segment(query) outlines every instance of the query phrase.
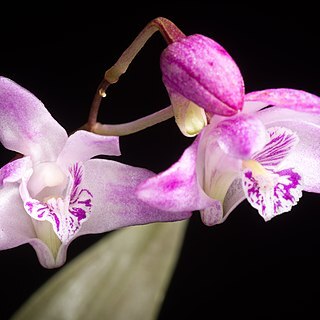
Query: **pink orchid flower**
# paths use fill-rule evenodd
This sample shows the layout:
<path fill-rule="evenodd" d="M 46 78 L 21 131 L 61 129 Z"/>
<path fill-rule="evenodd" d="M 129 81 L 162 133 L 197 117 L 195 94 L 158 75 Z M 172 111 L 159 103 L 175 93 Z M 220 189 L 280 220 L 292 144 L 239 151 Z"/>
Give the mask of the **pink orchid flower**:
<path fill-rule="evenodd" d="M 184 37 L 168 45 L 161 55 L 160 63 L 163 81 L 169 95 L 177 124 L 183 134 L 190 137 L 198 134 L 207 124 L 207 119 L 209 115 L 216 114 L 226 116 L 230 116 L 235 114 L 242 109 L 244 98 L 244 89 L 243 78 L 237 65 L 227 51 L 219 44 L 210 38 L 199 34 L 196 34 Z"/>
<path fill-rule="evenodd" d="M 303 191 L 320 193 L 320 98 L 304 91 L 291 89 L 270 89 L 246 94 L 242 112 L 230 117 L 214 116 L 208 124 L 185 151 L 179 160 L 168 169 L 142 183 L 138 188 L 138 198 L 153 206 L 168 211 L 199 210 L 204 224 L 211 225 L 223 222 L 239 203 L 246 198 L 266 221 L 281 213 L 288 212 L 299 200 Z"/>
<path fill-rule="evenodd" d="M 110 160 L 92 158 L 99 155 L 120 155 L 118 137 L 97 135 L 90 132 L 80 130 L 68 137 L 66 132 L 52 117 L 42 103 L 34 95 L 11 80 L 0 76 L 0 140 L 4 147 L 21 154 L 20 158 L 12 161 L 0 169 L 0 249 L 8 249 L 28 243 L 32 245 L 36 252 L 41 265 L 47 268 L 55 268 L 65 264 L 67 249 L 72 240 L 82 235 L 93 233 L 101 233 L 127 226 L 162 221 L 173 221 L 189 218 L 191 212 L 175 213 L 154 209 L 136 198 L 134 194 L 135 186 L 154 174 L 147 170 L 126 165 Z"/>

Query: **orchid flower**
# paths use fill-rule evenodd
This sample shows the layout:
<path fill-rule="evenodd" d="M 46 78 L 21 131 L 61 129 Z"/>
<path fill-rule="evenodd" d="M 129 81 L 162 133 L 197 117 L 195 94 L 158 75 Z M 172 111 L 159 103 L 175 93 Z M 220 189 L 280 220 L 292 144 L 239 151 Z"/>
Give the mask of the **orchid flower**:
<path fill-rule="evenodd" d="M 310 93 L 301 90 L 287 89 L 270 89 L 245 94 L 243 79 L 237 66 L 225 50 L 211 39 L 200 35 L 194 35 L 182 39 L 169 45 L 162 55 L 161 64 L 164 83 L 169 92 L 201 107 L 208 117 L 208 123 L 177 162 L 168 169 L 142 183 L 138 188 L 137 194 L 140 199 L 155 207 L 170 211 L 189 210 L 199 210 L 204 224 L 211 225 L 223 222 L 230 213 L 242 200 L 247 199 L 266 221 L 284 212 L 290 211 L 302 195 L 302 191 L 320 192 L 320 177 L 318 173 L 320 169 L 319 135 L 320 131 L 320 98 Z M 182 118 L 189 122 L 196 114 L 180 108 Z"/>
<path fill-rule="evenodd" d="M 84 130 L 77 131 L 68 137 L 66 131 L 53 118 L 40 100 L 27 90 L 11 80 L 0 76 L 0 140 L 4 147 L 21 155 L 0 169 L 0 249 L 8 249 L 28 243 L 32 245 L 42 266 L 49 268 L 55 268 L 64 264 L 66 260 L 67 248 L 76 237 L 92 233 L 100 233 L 131 225 L 145 224 L 158 221 L 172 221 L 185 219 L 191 216 L 190 212 L 171 213 L 153 208 L 134 197 L 135 186 L 154 174 L 145 169 L 134 167 L 109 160 L 93 158 L 100 155 L 120 156 L 119 137 L 98 135 Z"/>
<path fill-rule="evenodd" d="M 183 154 L 179 160 L 168 169 L 142 183 L 138 188 L 138 197 L 152 206 L 170 211 L 189 210 L 199 210 L 204 224 L 211 225 L 223 222 L 234 208 L 246 198 L 266 221 L 281 213 L 288 212 L 298 202 L 304 191 L 320 193 L 320 98 L 304 91 L 289 89 L 271 89 L 246 94 L 243 112 L 228 118 L 220 116 L 214 117 L 209 125 L 205 127 Z M 274 107 L 263 108 L 269 105 Z"/>

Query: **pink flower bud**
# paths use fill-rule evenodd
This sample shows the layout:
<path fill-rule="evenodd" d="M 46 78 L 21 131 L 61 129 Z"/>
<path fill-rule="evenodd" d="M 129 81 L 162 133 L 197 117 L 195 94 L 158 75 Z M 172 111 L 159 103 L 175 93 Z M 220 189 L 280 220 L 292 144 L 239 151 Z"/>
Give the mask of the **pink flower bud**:
<path fill-rule="evenodd" d="M 244 85 L 242 76 L 238 67 L 232 58 L 223 47 L 211 39 L 202 35 L 196 34 L 184 38 L 169 45 L 163 52 L 161 56 L 161 68 L 163 76 L 163 81 L 169 92 L 175 92 L 190 100 L 210 113 L 226 116 L 230 116 L 235 114 L 242 109 L 244 97 Z"/>

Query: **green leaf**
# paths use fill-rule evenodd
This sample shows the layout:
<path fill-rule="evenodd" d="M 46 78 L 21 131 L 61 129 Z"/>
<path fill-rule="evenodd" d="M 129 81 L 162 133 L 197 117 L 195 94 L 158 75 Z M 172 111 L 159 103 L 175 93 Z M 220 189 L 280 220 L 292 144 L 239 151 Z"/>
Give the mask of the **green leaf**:
<path fill-rule="evenodd" d="M 124 228 L 113 232 L 107 235 L 68 264 L 63 267 L 35 293 L 29 299 L 15 314 L 11 320 L 31 319 L 36 320 L 50 319 L 62 320 L 105 319 L 120 320 L 118 319 L 143 320 L 156 319 L 164 298 L 179 256 L 180 250 L 184 237 L 187 224 L 187 220 L 178 222 L 158 223 Z"/>

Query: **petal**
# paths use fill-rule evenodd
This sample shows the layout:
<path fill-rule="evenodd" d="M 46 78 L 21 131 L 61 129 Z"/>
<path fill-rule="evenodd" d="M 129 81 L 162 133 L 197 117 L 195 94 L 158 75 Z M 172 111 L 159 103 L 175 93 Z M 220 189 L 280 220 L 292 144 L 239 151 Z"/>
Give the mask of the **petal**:
<path fill-rule="evenodd" d="M 196 170 L 197 163 L 197 157 L 198 139 L 196 139 L 190 147 L 186 149 L 180 159 L 167 170 L 147 180 L 139 186 L 138 191 L 139 198 L 149 204 L 157 208 L 170 211 L 190 211 L 203 209 L 214 204 L 214 200 L 206 196 L 198 182 Z"/>
<path fill-rule="evenodd" d="M 296 146 L 300 142 L 297 134 L 286 128 L 280 127 L 270 127 L 267 131 L 270 136 L 270 141 L 265 145 L 263 149 L 254 155 L 253 155 L 252 159 L 258 161 L 264 168 L 269 170 L 273 169 L 279 165 L 290 153 Z"/>
<path fill-rule="evenodd" d="M 50 269 L 56 268 L 60 267 L 65 264 L 67 256 L 67 250 L 70 244 L 70 243 L 61 244 L 56 258 L 54 258 L 51 251 L 47 245 L 44 242 L 37 238 L 34 238 L 29 241 L 29 243 L 33 248 L 35 251 L 40 264 L 45 268 Z"/>
<path fill-rule="evenodd" d="M 232 58 L 223 47 L 211 39 L 202 35 L 196 34 L 184 38 L 169 45 L 163 52 L 161 56 L 161 68 L 163 76 L 163 81 L 167 89 L 171 90 L 183 96 L 197 105 L 214 114 L 218 114 L 228 116 L 235 114 L 237 111 L 242 109 L 244 96 L 244 86 L 242 76 L 238 67 Z"/>
<path fill-rule="evenodd" d="M 169 92 L 170 98 L 173 109 L 175 120 L 180 130 L 184 135 L 188 137 L 192 137 L 198 134 L 207 124 L 207 117 L 203 108 L 201 108 L 192 102 L 180 95 L 175 93 L 171 93 Z"/>
<path fill-rule="evenodd" d="M 92 202 L 92 213 L 90 217 L 82 226 L 78 235 L 93 233 L 99 233 L 113 230 L 122 227 L 134 225 L 140 225 L 155 222 L 175 221 L 189 218 L 192 212 L 166 212 L 162 210 L 154 208 L 137 198 L 135 193 L 137 186 L 145 180 L 151 177 L 154 174 L 145 169 L 133 167 L 109 160 L 97 159 L 93 159 L 86 162 L 84 166 L 85 172 L 82 185 L 93 195 Z"/>
<path fill-rule="evenodd" d="M 243 190 L 242 183 L 242 179 L 238 178 L 233 181 L 228 190 L 224 199 L 223 206 L 224 215 L 222 221 L 220 222 L 224 222 L 225 220 L 229 215 L 242 201 L 246 199 L 246 197 Z"/>
<path fill-rule="evenodd" d="M 252 92 L 245 95 L 245 101 L 251 101 L 262 102 L 271 105 L 310 113 L 320 113 L 320 97 L 312 94 L 305 91 L 292 89 L 282 88 L 277 89 L 270 89 Z"/>
<path fill-rule="evenodd" d="M 271 172 L 266 176 L 255 176 L 251 170 L 244 170 L 243 177 L 243 187 L 247 198 L 251 205 L 258 210 L 260 215 L 267 221 L 277 215 L 291 210 L 292 206 L 296 205 L 302 195 L 302 189 L 301 176 L 292 169 L 283 169 L 285 170 Z"/>
<path fill-rule="evenodd" d="M 220 201 L 216 201 L 213 205 L 202 210 L 200 210 L 201 219 L 204 224 L 208 226 L 212 226 L 221 223 L 223 218 L 223 209 L 222 205 Z"/>
<path fill-rule="evenodd" d="M 227 119 L 218 123 L 217 127 L 218 137 L 217 141 L 221 149 L 227 154 L 236 158 L 241 159 L 249 159 L 252 154 L 262 149 L 266 142 L 266 130 L 262 122 L 256 117 L 252 115 L 246 114 L 239 114 L 235 116 Z"/>
<path fill-rule="evenodd" d="M 230 205 L 225 204 L 225 199 L 231 186 L 233 185 L 233 181 L 238 177 L 242 165 L 242 161 L 233 157 L 231 157 L 222 150 L 216 140 L 217 140 L 216 128 L 212 128 L 210 124 L 201 132 L 197 159 L 197 173 L 199 184 L 207 195 L 211 198 L 216 200 L 211 205 L 206 207 L 201 213 L 202 219 L 205 224 L 210 225 L 223 222 L 226 218 L 226 214 L 229 214 Z M 230 194 L 228 198 L 232 198 Z"/>
<path fill-rule="evenodd" d="M 284 127 L 289 129 L 297 135 L 299 139 L 299 143 L 295 147 L 293 153 L 292 151 L 280 166 L 294 168 L 303 176 L 304 190 L 307 191 L 320 193 L 320 142 L 319 138 L 320 134 L 320 116 L 314 114 L 310 114 L 278 108 L 268 108 L 257 113 L 257 115 L 266 126 L 267 127 Z"/>
<path fill-rule="evenodd" d="M 58 162 L 62 164 L 70 164 L 76 162 L 82 161 L 86 161 L 91 158 L 98 155 L 113 155 L 117 156 L 121 154 L 119 146 L 119 137 L 107 136 L 100 135 L 86 131 L 81 130 L 77 131 L 69 137 L 63 149 L 58 158 Z"/>
<path fill-rule="evenodd" d="M 245 100 L 243 108 L 242 113 L 254 113 L 268 106 L 268 103 L 261 102 L 257 101 L 247 101 Z M 246 100 L 246 95 L 245 98 Z"/>
<path fill-rule="evenodd" d="M 0 76 L 0 141 L 6 148 L 20 153 L 24 155 L 30 155 L 33 161 L 55 161 L 64 144 L 67 139 L 67 135 L 64 129 L 54 120 L 41 101 L 40 101 L 31 93 L 11 80 Z"/>
<path fill-rule="evenodd" d="M 316 114 L 309 113 L 276 107 L 272 107 L 265 109 L 255 113 L 255 116 L 259 118 L 267 127 L 274 126 L 278 126 L 278 121 L 286 121 L 286 122 L 290 121 L 302 123 L 308 123 L 313 124 L 320 125 L 320 115 Z"/>
<path fill-rule="evenodd" d="M 50 269 L 59 267 L 65 263 L 66 259 L 66 250 L 67 246 L 61 246 L 59 252 L 61 252 L 58 259 L 54 259 L 54 258 L 50 250 L 46 244 L 39 239 L 38 238 L 34 238 L 29 241 L 30 245 L 32 245 L 32 246 L 36 252 L 39 261 L 41 265 L 45 268 L 46 268 Z"/>
<path fill-rule="evenodd" d="M 291 152 L 281 165 L 281 166 L 292 167 L 303 176 L 304 189 L 305 191 L 314 192 L 320 193 L 320 139 L 319 141 L 320 133 L 320 127 L 315 125 L 296 122 L 290 122 L 282 124 L 294 131 L 295 131 L 299 138 L 299 142 L 292 153 Z"/>
<path fill-rule="evenodd" d="M 35 249 L 37 256 L 41 265 L 46 268 L 53 268 L 58 267 L 64 264 L 66 260 L 66 251 L 69 244 L 62 245 L 59 250 L 58 256 L 55 260 L 47 245 L 37 238 L 32 220 L 23 207 L 23 202 L 20 195 L 18 186 L 11 184 L 0 189 L 1 208 L 0 215 L 0 250 L 3 250 L 13 248 L 28 243 Z"/>
<path fill-rule="evenodd" d="M 1 189 L 0 190 L 1 207 L 0 218 L 0 250 L 7 249 L 19 246 L 28 242 L 32 239 L 36 237 L 31 219 L 28 214 L 24 211 L 23 203 L 20 196 L 18 187 L 14 184 L 10 184 Z"/>
<path fill-rule="evenodd" d="M 242 201 L 246 199 L 243 189 L 242 184 L 242 178 L 235 178 L 231 184 L 224 198 L 222 206 L 218 200 L 217 204 L 211 207 L 201 210 L 201 218 L 203 223 L 209 226 L 222 223 L 226 220 L 229 215 Z"/>
<path fill-rule="evenodd" d="M 10 162 L 4 166 L 0 169 L 0 189 L 4 184 L 9 183 L 11 183 L 16 182 L 22 178 L 22 176 L 27 169 L 31 168 L 32 164 L 30 157 L 23 157 L 16 160 Z"/>

